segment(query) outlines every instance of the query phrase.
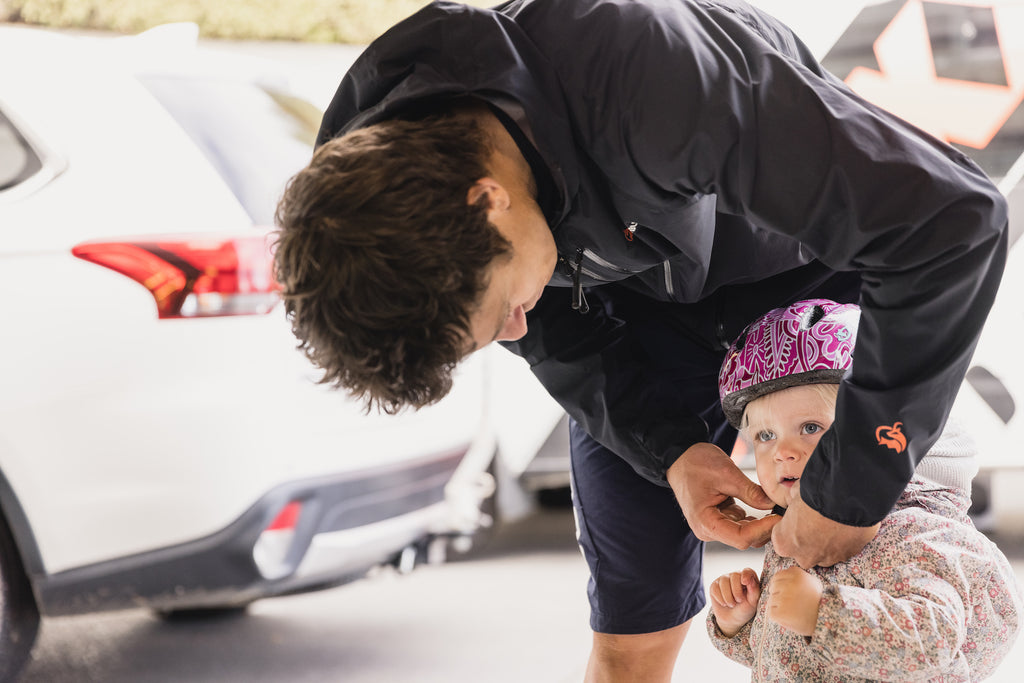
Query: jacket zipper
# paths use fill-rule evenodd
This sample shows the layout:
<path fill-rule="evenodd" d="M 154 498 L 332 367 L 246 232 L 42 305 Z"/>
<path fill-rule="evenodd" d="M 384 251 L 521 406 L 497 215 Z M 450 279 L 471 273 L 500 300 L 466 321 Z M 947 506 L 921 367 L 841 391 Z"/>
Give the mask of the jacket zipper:
<path fill-rule="evenodd" d="M 602 269 L 626 276 L 633 275 L 640 271 L 624 268 L 608 261 L 591 251 L 579 246 L 571 260 L 559 255 L 559 261 L 563 264 L 566 274 L 571 277 L 572 285 L 572 309 L 584 314 L 589 311 L 589 306 L 582 288 L 581 277 L 585 275 L 592 279 L 600 281 L 610 281 L 606 278 L 582 266 L 585 258 Z M 666 282 L 670 282 L 671 272 L 666 261 L 665 267 L 666 275 Z"/>
<path fill-rule="evenodd" d="M 572 275 L 572 301 L 571 306 L 573 310 L 577 310 L 581 314 L 586 314 L 589 310 L 589 305 L 582 290 L 581 281 L 582 262 L 585 250 L 582 248 L 578 248 L 574 259 Z"/>
<path fill-rule="evenodd" d="M 595 264 L 607 270 L 624 275 L 631 275 L 635 274 L 639 271 L 626 268 L 619 266 L 608 261 L 597 254 L 584 248 L 577 249 L 577 256 L 578 262 L 582 261 L 584 256 Z M 588 272 L 586 274 L 597 279 L 604 279 L 593 275 Z"/>

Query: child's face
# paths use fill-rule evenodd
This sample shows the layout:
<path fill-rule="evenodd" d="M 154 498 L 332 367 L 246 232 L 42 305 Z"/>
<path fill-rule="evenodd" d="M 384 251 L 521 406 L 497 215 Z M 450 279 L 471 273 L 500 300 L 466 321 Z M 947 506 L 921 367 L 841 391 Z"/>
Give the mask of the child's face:
<path fill-rule="evenodd" d="M 765 492 L 778 505 L 787 508 L 794 495 L 794 486 L 799 479 L 806 463 L 822 435 L 831 425 L 834 419 L 834 404 L 825 399 L 817 385 L 802 385 L 775 392 L 754 400 L 746 406 L 744 431 L 753 443 L 758 479 Z"/>

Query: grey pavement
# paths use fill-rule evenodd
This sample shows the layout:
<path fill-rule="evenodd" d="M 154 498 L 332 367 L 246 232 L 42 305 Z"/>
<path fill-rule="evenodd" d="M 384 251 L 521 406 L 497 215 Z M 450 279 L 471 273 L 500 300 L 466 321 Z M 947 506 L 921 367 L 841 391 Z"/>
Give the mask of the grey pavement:
<path fill-rule="evenodd" d="M 217 619 L 165 622 L 144 611 L 46 619 L 24 683 L 168 683 L 181 681 L 218 683 L 389 682 L 446 683 L 566 683 L 581 681 L 591 638 L 587 626 L 586 567 L 575 545 L 571 511 L 548 508 L 498 530 L 489 544 L 454 563 L 420 568 L 405 576 L 386 571 L 366 580 L 323 592 L 256 602 L 245 615 Z M 996 541 L 1012 560 L 1018 577 L 1024 579 L 1024 470 L 1002 473 L 994 482 Z M 673 681 L 748 682 L 749 672 L 715 652 L 703 629 L 703 613 L 685 643 Z M 760 551 L 740 552 L 714 544 L 706 552 L 706 579 L 745 566 L 759 567 Z M 994 683 L 1020 683 L 1024 666 L 1024 640 L 1020 640 L 994 679 Z"/>

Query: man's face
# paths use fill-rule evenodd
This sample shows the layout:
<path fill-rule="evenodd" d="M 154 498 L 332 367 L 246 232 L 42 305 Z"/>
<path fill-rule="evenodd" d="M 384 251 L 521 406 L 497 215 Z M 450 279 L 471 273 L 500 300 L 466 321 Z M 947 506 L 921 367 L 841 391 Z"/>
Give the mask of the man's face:
<path fill-rule="evenodd" d="M 775 392 L 754 400 L 747 405 L 744 415 L 744 432 L 752 439 L 759 482 L 766 493 L 777 505 L 788 507 L 796 494 L 796 487 L 807 461 L 824 432 L 832 425 L 834 418 L 834 404 L 830 403 L 814 385 L 802 385 Z"/>
<path fill-rule="evenodd" d="M 521 202 L 508 211 L 492 213 L 491 221 L 511 245 L 511 254 L 497 258 L 490 266 L 487 286 L 480 299 L 478 308 L 470 315 L 471 351 L 482 348 L 493 341 L 517 340 L 527 332 L 526 313 L 536 305 L 552 275 L 557 261 L 557 252 L 551 232 L 539 208 L 535 203 Z"/>

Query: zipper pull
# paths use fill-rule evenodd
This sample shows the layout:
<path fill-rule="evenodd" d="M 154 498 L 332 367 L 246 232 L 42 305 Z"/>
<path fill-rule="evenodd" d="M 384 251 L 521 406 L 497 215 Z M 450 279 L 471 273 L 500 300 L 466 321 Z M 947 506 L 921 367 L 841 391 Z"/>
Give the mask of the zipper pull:
<path fill-rule="evenodd" d="M 624 235 L 626 240 L 632 242 L 636 231 L 639 224 L 635 221 L 631 221 L 624 230 Z"/>
<path fill-rule="evenodd" d="M 573 310 L 577 310 L 581 314 L 586 314 L 589 310 L 589 306 L 581 287 L 581 266 L 584 250 L 578 247 L 573 265 L 572 278 L 572 301 L 571 306 Z"/>

